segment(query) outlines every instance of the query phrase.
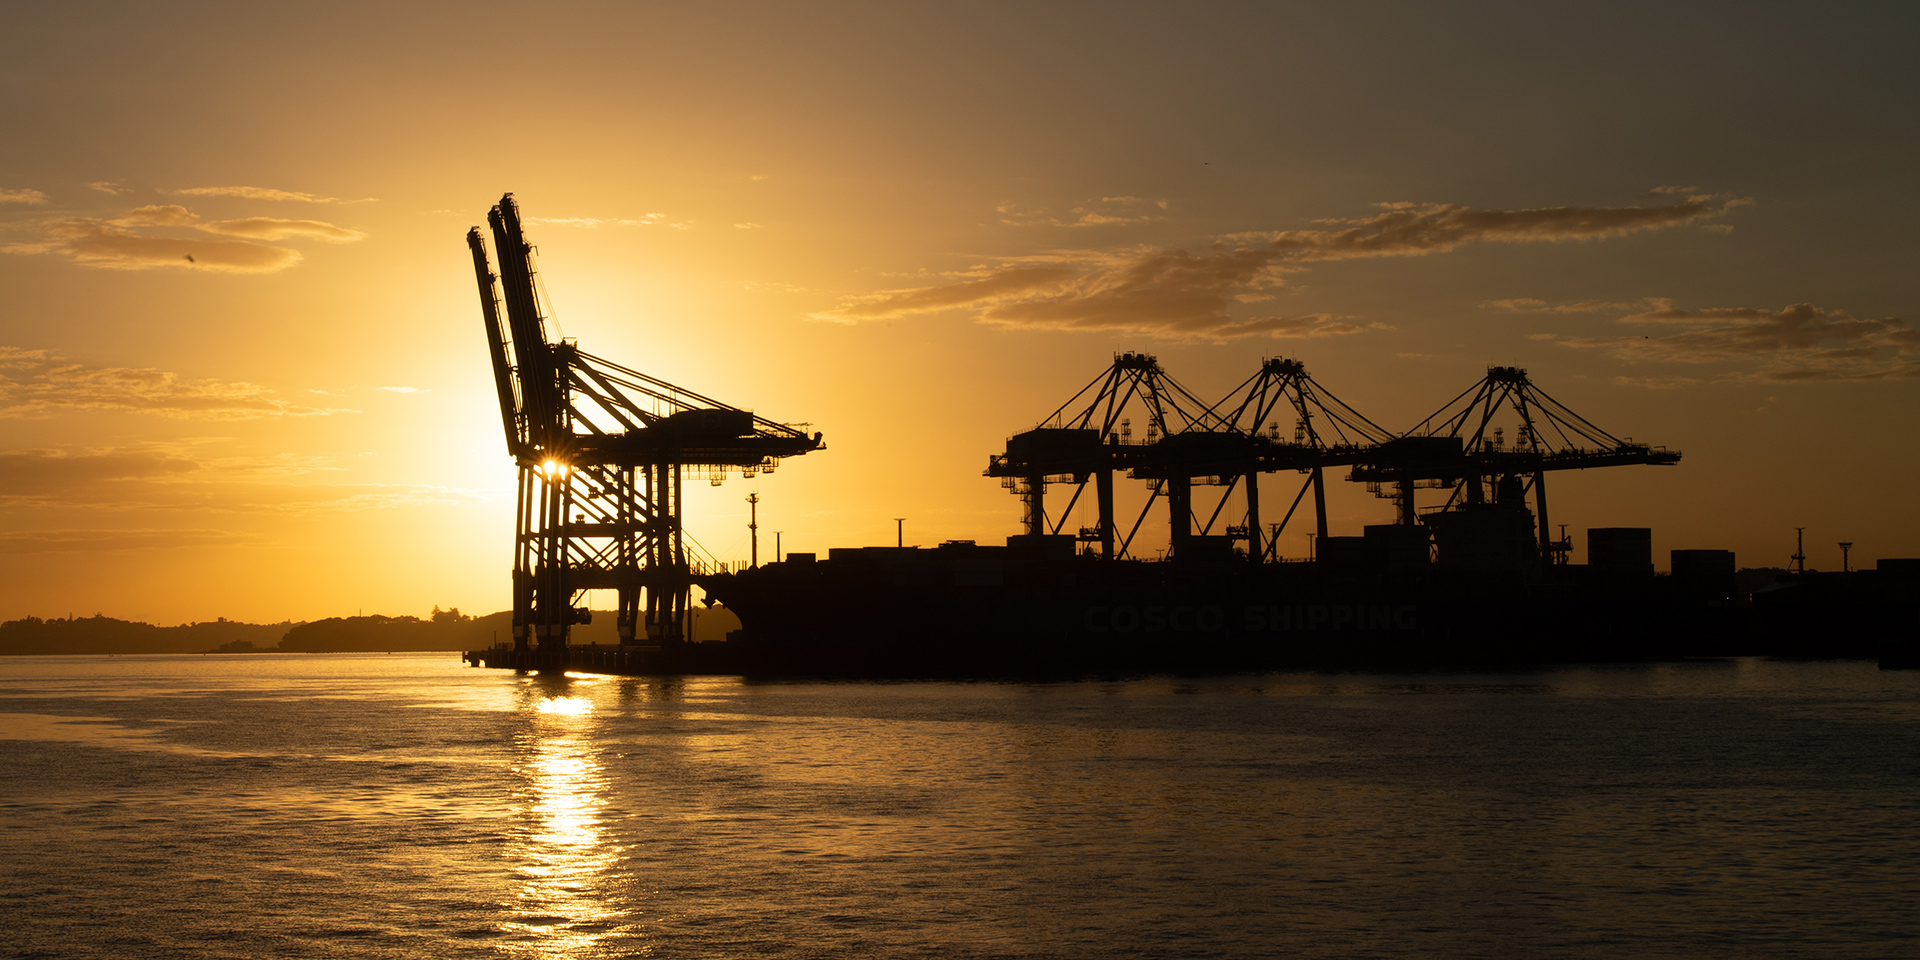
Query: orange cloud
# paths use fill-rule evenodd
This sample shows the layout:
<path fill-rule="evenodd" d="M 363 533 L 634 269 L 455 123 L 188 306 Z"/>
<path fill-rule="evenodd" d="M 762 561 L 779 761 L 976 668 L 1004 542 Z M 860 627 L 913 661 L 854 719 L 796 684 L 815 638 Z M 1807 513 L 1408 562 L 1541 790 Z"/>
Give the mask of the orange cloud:
<path fill-rule="evenodd" d="M 110 222 L 123 226 L 188 226 L 197 224 L 200 218 L 182 205 L 145 205 L 131 210 Z"/>
<path fill-rule="evenodd" d="M 57 253 L 89 266 L 133 270 L 169 267 L 236 273 L 272 273 L 290 266 L 303 258 L 296 250 L 235 240 L 164 237 L 140 234 L 114 222 L 84 218 L 70 218 L 46 223 L 47 239 L 39 244 L 14 244 L 0 249 L 12 253 Z"/>
<path fill-rule="evenodd" d="M 258 217 L 208 222 L 198 225 L 198 229 L 211 233 L 262 240 L 274 241 L 297 237 L 317 240 L 330 243 L 346 243 L 364 239 L 366 233 L 317 220 L 298 220 Z"/>
<path fill-rule="evenodd" d="M 73 508 L 110 508 L 114 513 L 159 509 L 176 513 L 312 515 L 389 508 L 408 505 L 447 505 L 491 501 L 509 494 L 504 490 L 468 489 L 416 484 L 341 483 L 311 482 L 314 474 L 340 470 L 328 458 L 294 455 L 207 457 L 188 444 L 93 449 L 79 453 L 53 449 L 0 451 L 0 506 L 16 509 Z M 124 531 L 99 530 L 102 535 Z"/>
<path fill-rule="evenodd" d="M 170 191 L 177 195 L 223 197 L 270 201 L 287 201 L 311 203 L 335 203 L 350 202 L 330 197 L 322 197 L 307 193 L 249 186 L 213 186 L 187 188 Z"/>
<path fill-rule="evenodd" d="M 320 221 L 257 217 L 207 221 L 178 203 L 139 206 L 114 219 L 66 218 L 43 221 L 44 238 L 39 242 L 0 246 L 0 251 L 18 254 L 55 253 L 90 266 L 134 270 L 165 267 L 236 273 L 270 273 L 285 269 L 303 258 L 297 250 L 244 240 L 276 241 L 297 237 L 331 243 L 352 242 L 366 237 L 363 232 Z M 210 239 L 177 235 L 183 229 L 245 240 Z"/>
<path fill-rule="evenodd" d="M 74 455 L 58 450 L 39 449 L 0 452 L 0 497 L 12 497 L 42 495 L 117 481 L 168 477 L 199 470 L 201 466 L 193 460 L 169 452 L 153 450 L 117 450 Z"/>
<path fill-rule="evenodd" d="M 12 554 L 26 554 L 83 551 L 89 552 L 232 545 L 259 542 L 260 536 L 210 529 L 141 529 L 119 530 L 97 529 L 62 529 L 41 531 L 11 531 L 0 534 L 0 550 Z"/>
<path fill-rule="evenodd" d="M 46 194 L 38 190 L 28 189 L 16 189 L 0 188 L 0 203 L 15 203 L 33 205 L 41 205 L 47 203 L 49 198 Z"/>
<path fill-rule="evenodd" d="M 318 416 L 351 411 L 303 406 L 276 397 L 266 388 L 251 383 L 184 379 L 173 373 L 146 368 L 93 367 L 64 360 L 45 351 L 0 346 L 0 418 L 37 418 L 74 410 L 114 410 L 149 414 L 177 419 L 244 420 L 289 416 Z"/>

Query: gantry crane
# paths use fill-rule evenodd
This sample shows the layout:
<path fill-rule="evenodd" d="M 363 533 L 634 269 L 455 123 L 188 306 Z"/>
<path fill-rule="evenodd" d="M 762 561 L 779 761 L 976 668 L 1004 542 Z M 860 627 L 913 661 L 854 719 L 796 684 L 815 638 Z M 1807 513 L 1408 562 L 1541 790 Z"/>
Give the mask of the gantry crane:
<path fill-rule="evenodd" d="M 1402 524 L 1417 522 L 1412 490 L 1422 483 L 1452 489 L 1446 507 L 1492 504 L 1522 506 L 1530 492 L 1535 502 L 1539 549 L 1543 557 L 1563 560 L 1569 545 L 1550 536 L 1545 476 L 1549 471 L 1633 464 L 1673 465 L 1681 459 L 1680 452 L 1616 437 L 1552 398 L 1530 381 L 1524 368 L 1496 365 L 1479 381 L 1391 444 L 1381 446 L 1378 456 L 1358 463 L 1350 476 L 1385 495 L 1384 484 L 1394 484 Z M 1494 422 L 1504 410 L 1517 422 L 1511 443 Z"/>
<path fill-rule="evenodd" d="M 1268 357 L 1257 372 L 1213 408 L 1216 430 L 1243 438 L 1237 461 L 1219 464 L 1221 475 L 1230 476 L 1228 496 L 1234 482 L 1244 483 L 1245 523 L 1227 527 L 1229 538 L 1248 542 L 1247 555 L 1255 564 L 1264 562 L 1275 553 L 1275 544 L 1310 489 L 1313 493 L 1317 535 L 1324 540 L 1328 534 L 1324 479 L 1324 468 L 1358 463 L 1395 437 L 1328 391 L 1309 375 L 1302 360 Z M 1308 474 L 1283 518 L 1263 541 L 1259 495 L 1259 475 L 1291 470 Z M 1290 441 L 1281 425 L 1283 417 L 1295 420 Z M 1210 532 L 1213 520 L 1209 519 L 1201 533 Z M 1199 470 L 1207 464 L 1195 463 L 1186 468 Z"/>
<path fill-rule="evenodd" d="M 668 645 L 686 641 L 690 589 L 696 572 L 689 560 L 682 522 L 682 483 L 687 469 L 711 473 L 770 471 L 780 459 L 822 449 L 821 435 L 767 419 L 582 351 L 573 341 L 548 341 L 531 248 L 525 238 L 517 205 L 509 193 L 488 214 L 501 273 L 493 274 L 480 227 L 468 232 L 507 447 L 518 465 L 513 624 L 516 668 L 563 671 L 569 629 L 590 615 L 574 603 L 583 591 L 609 588 L 618 592 L 617 631 L 621 644 Z"/>
<path fill-rule="evenodd" d="M 1023 527 L 1027 535 L 1058 535 L 1091 479 L 1096 484 L 1097 526 L 1078 530 L 1078 541 L 1101 544 L 1101 557 L 1123 557 L 1141 521 L 1120 539 L 1113 511 L 1113 473 L 1143 464 L 1144 452 L 1169 436 L 1212 425 L 1206 404 L 1168 377 L 1152 355 L 1128 352 L 1116 356 L 1111 366 L 1032 429 L 1008 438 L 1005 452 L 991 457 L 985 475 L 1003 479 L 1003 485 L 1021 496 L 1024 504 Z M 1074 484 L 1074 494 L 1055 521 L 1046 512 L 1046 488 L 1051 484 Z M 1144 413 L 1144 441 L 1133 438 L 1130 412 Z M 1157 499 L 1163 485 L 1157 483 L 1153 495 Z"/>

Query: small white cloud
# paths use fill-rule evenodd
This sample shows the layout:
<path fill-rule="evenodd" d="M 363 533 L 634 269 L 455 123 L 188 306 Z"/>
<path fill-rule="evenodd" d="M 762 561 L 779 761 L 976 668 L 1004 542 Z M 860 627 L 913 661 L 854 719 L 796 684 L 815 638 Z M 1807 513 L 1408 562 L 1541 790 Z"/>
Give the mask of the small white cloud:
<path fill-rule="evenodd" d="M 329 243 L 350 243 L 365 238 L 366 233 L 317 220 L 297 220 L 261 217 L 251 217 L 229 220 L 207 222 L 199 225 L 199 229 L 209 233 L 271 241 L 293 238 L 307 238 Z"/>
<path fill-rule="evenodd" d="M 197 224 L 200 218 L 182 205 L 148 205 L 134 208 L 111 222 L 123 226 L 187 226 Z"/>
<path fill-rule="evenodd" d="M 763 225 L 753 222 L 743 222 L 732 225 L 737 229 L 746 230 L 751 230 L 762 229 Z"/>
<path fill-rule="evenodd" d="M 178 195 L 194 196 L 227 197 L 256 200 L 316 203 L 345 203 L 340 198 L 322 197 L 307 193 L 251 186 L 212 186 L 187 188 L 171 191 Z"/>
<path fill-rule="evenodd" d="M 1133 196 L 1112 196 L 1090 201 L 1073 208 L 1065 215 L 1058 215 L 1044 208 L 1027 209 L 1011 203 L 1002 203 L 995 208 L 1002 215 L 1001 224 L 1022 227 L 1088 227 L 1115 226 L 1149 222 L 1161 219 L 1155 212 L 1167 210 L 1168 202 L 1164 200 L 1149 201 Z"/>
<path fill-rule="evenodd" d="M 576 227 L 591 229 L 603 226 L 650 226 L 662 221 L 664 216 L 658 213 L 649 213 L 637 218 L 605 218 L 583 217 L 557 218 L 527 217 L 524 222 Z"/>
<path fill-rule="evenodd" d="M 803 293 L 810 292 L 808 288 L 782 282 L 768 281 L 745 281 L 740 284 L 742 290 L 755 291 L 765 291 L 781 293 Z"/>

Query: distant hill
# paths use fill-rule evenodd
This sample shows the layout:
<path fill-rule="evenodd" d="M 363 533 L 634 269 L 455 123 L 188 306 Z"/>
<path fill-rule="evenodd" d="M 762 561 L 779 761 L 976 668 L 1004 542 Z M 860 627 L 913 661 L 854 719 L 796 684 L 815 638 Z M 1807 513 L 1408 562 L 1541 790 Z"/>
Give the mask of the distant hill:
<path fill-rule="evenodd" d="M 125 654 L 202 652 L 223 644 L 247 641 L 258 647 L 273 647 L 295 624 L 289 621 L 276 624 L 253 624 L 224 620 L 165 627 L 95 615 L 91 618 L 43 619 L 33 617 L 0 623 L 0 655 L 49 654 Z"/>
<path fill-rule="evenodd" d="M 449 651 L 479 649 L 511 640 L 511 611 L 474 617 L 436 607 L 430 617 L 368 615 L 298 623 L 252 624 L 226 620 L 166 627 L 105 617 L 42 620 L 34 617 L 0 623 L 0 655 L 117 654 L 228 652 L 364 652 Z M 726 631 L 739 628 L 739 620 L 724 607 L 696 608 L 691 611 L 693 638 L 703 641 L 724 639 Z M 618 643 L 613 612 L 595 611 L 592 623 L 574 627 L 572 643 Z"/>
<path fill-rule="evenodd" d="M 478 617 L 463 616 L 458 609 L 436 613 L 427 620 L 411 616 L 390 617 L 379 615 L 324 619 L 294 626 L 279 641 L 277 650 L 297 652 L 336 652 L 451 651 L 483 648 L 492 645 L 495 637 L 510 638 L 511 612 L 505 611 Z"/>

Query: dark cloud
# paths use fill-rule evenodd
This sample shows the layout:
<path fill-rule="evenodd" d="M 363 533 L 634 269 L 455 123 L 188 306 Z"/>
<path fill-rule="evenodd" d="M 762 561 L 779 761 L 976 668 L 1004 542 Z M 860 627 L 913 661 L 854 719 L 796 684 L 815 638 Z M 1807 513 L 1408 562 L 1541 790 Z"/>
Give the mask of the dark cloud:
<path fill-rule="evenodd" d="M 1121 331 L 1173 339 L 1230 339 L 1252 336 L 1292 337 L 1348 334 L 1381 327 L 1324 314 L 1296 317 L 1248 315 L 1249 305 L 1269 300 L 1288 274 L 1316 262 L 1394 256 L 1424 256 L 1476 242 L 1536 243 L 1599 239 L 1674 227 L 1720 215 L 1746 201 L 1696 195 L 1665 206 L 1601 208 L 1569 207 L 1521 210 L 1477 210 L 1454 204 L 1382 204 L 1380 213 L 1365 217 L 1316 221 L 1339 229 L 1240 233 L 1227 236 L 1203 253 L 1155 248 L 1115 251 L 1075 251 L 1007 260 L 958 275 L 945 284 L 851 298 L 816 318 L 844 322 L 885 319 L 948 309 L 971 310 L 979 321 L 1004 327 Z M 1531 301 L 1506 301 L 1510 308 L 1531 309 Z M 1131 197 L 1106 200 L 1141 202 Z"/>
<path fill-rule="evenodd" d="M 1537 298 L 1524 297 L 1485 301 L 1481 305 L 1485 307 L 1516 312 L 1585 313 L 1631 309 L 1634 304 L 1592 300 L 1561 304 L 1552 304 Z"/>
<path fill-rule="evenodd" d="M 1265 236 L 1286 261 L 1302 262 L 1419 255 L 1448 251 L 1473 242 L 1537 243 L 1602 239 L 1679 226 L 1721 215 L 1750 201 L 1697 194 L 1675 204 L 1651 207 L 1562 207 L 1515 210 L 1478 210 L 1455 204 L 1381 203 L 1382 212 L 1368 217 L 1323 219 L 1315 222 L 1342 229 L 1282 231 L 1264 234 L 1238 234 L 1243 238 Z"/>
<path fill-rule="evenodd" d="M 1920 378 L 1920 332 L 1898 318 L 1873 319 L 1855 317 L 1845 311 L 1802 303 L 1775 310 L 1755 308 L 1680 309 L 1667 300 L 1650 300 L 1653 308 L 1621 318 L 1619 323 L 1672 332 L 1610 337 L 1567 337 L 1545 333 L 1536 337 L 1580 349 L 1600 349 L 1624 361 L 1640 363 L 1730 364 L 1746 368 L 1730 372 L 1720 379 L 1738 381 L 1852 381 Z"/>
<path fill-rule="evenodd" d="M 183 419 L 240 420 L 290 416 L 316 416 L 349 411 L 305 406 L 274 397 L 269 389 L 250 383 L 184 379 L 175 374 L 148 368 L 95 367 L 65 361 L 45 351 L 0 346 L 0 418 L 42 417 L 69 410 L 121 410 Z"/>
<path fill-rule="evenodd" d="M 1045 266 L 1015 265 L 988 271 L 983 276 L 946 285 L 885 294 L 844 304 L 827 318 L 846 321 L 892 318 L 900 315 L 972 305 L 1037 294 L 1075 279 L 1079 272 L 1070 266 Z"/>
<path fill-rule="evenodd" d="M 1268 299 L 1261 291 L 1278 283 L 1269 251 L 1242 249 L 1197 255 L 1183 251 L 1145 250 L 1117 255 L 1084 253 L 1009 264 L 979 271 L 975 277 L 951 284 L 898 292 L 848 302 L 821 318 L 851 322 L 954 308 L 972 309 L 980 321 L 997 326 L 1039 329 L 1124 331 L 1172 339 L 1231 339 L 1250 336 L 1313 336 L 1357 332 L 1361 328 L 1322 314 L 1310 317 L 1234 317 L 1228 310 L 1236 305 Z"/>

